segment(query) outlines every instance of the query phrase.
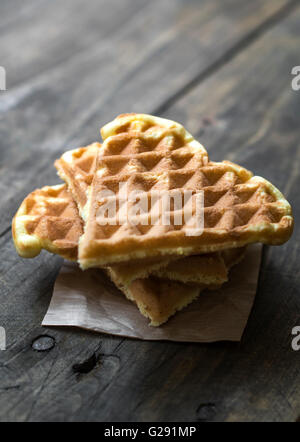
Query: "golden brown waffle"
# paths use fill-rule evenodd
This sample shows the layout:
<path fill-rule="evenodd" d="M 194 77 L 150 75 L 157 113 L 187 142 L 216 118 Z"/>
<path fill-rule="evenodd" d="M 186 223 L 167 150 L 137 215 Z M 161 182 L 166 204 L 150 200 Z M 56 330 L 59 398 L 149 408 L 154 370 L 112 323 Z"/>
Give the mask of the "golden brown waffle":
<path fill-rule="evenodd" d="M 24 257 L 35 257 L 43 248 L 71 260 L 76 260 L 78 251 L 78 241 L 83 231 L 83 224 L 80 218 L 77 207 L 66 185 L 65 184 L 54 186 L 47 186 L 31 193 L 22 203 L 13 221 L 13 236 L 18 253 Z M 209 256 L 188 257 L 180 259 L 180 271 L 174 273 L 172 279 L 184 281 L 185 271 L 191 277 L 190 259 L 197 259 L 197 265 L 193 268 L 197 274 L 193 282 L 212 284 L 224 283 L 227 279 L 227 269 L 221 256 L 216 253 Z M 161 269 L 160 277 L 167 277 L 168 267 L 171 260 L 150 259 L 142 261 L 120 264 L 108 268 L 109 274 L 119 284 L 128 286 L 132 281 L 138 278 L 145 278 L 155 270 Z M 188 259 L 187 264 L 185 266 L 185 259 Z"/>
<path fill-rule="evenodd" d="M 127 262 L 104 267 L 111 279 L 120 286 L 127 286 L 134 280 L 141 278 L 146 278 L 150 275 L 156 270 L 165 268 L 171 260 L 164 260 L 155 258 L 153 259 L 147 259 Z"/>
<path fill-rule="evenodd" d="M 228 270 L 233 266 L 239 263 L 244 258 L 246 247 L 240 247 L 242 248 L 230 249 L 208 254 L 186 256 L 186 257 L 170 261 L 166 267 L 161 267 L 157 269 L 153 269 L 151 272 L 152 275 L 186 283 L 191 283 L 201 285 L 208 285 L 213 287 L 222 285 L 224 282 L 228 281 Z"/>
<path fill-rule="evenodd" d="M 23 257 L 30 258 L 36 256 L 43 248 L 71 260 L 77 260 L 77 244 L 83 230 L 83 226 L 75 203 L 65 184 L 56 186 L 47 186 L 31 193 L 22 203 L 13 221 L 13 237 L 17 251 Z M 148 276 L 152 268 L 162 266 L 162 262 L 150 261 L 142 264 L 137 262 L 125 269 L 120 270 L 120 266 L 108 268 L 111 278 L 130 300 L 135 302 L 142 313 L 151 320 L 151 325 L 158 325 L 164 322 L 173 314 L 195 299 L 206 285 L 187 285 L 173 281 L 168 281 L 164 278 L 151 277 L 141 279 L 141 275 Z M 227 281 L 227 271 L 223 259 L 217 254 L 213 254 L 207 267 L 207 257 L 203 256 L 203 265 L 199 256 L 198 281 L 210 281 L 214 284 Z M 185 259 L 181 259 L 181 272 L 177 275 L 179 280 L 184 274 Z M 189 264 L 185 270 L 190 273 Z M 176 271 L 172 274 L 176 280 Z M 135 279 L 139 275 L 140 279 Z"/>
<path fill-rule="evenodd" d="M 65 184 L 54 186 L 48 186 L 37 190 L 28 195 L 21 205 L 13 220 L 12 227 L 12 232 L 15 246 L 20 256 L 27 258 L 31 258 L 39 254 L 43 248 L 70 260 L 76 260 L 78 255 L 78 240 L 83 231 L 83 224 L 81 219 L 78 215 L 78 210 L 74 201 Z"/>
<path fill-rule="evenodd" d="M 42 248 L 72 260 L 76 259 L 78 252 L 78 241 L 80 237 L 80 255 L 82 268 L 117 263 L 107 268 L 112 278 L 129 299 L 136 302 L 141 312 L 150 319 L 152 325 L 159 325 L 198 296 L 201 290 L 219 285 L 226 281 L 228 269 L 243 257 L 243 249 L 225 250 L 256 241 L 278 244 L 288 239 L 292 232 L 293 222 L 290 206 L 279 191 L 271 184 L 262 178 L 253 176 L 249 171 L 229 162 L 217 163 L 210 162 L 204 148 L 178 123 L 142 114 L 124 114 L 101 129 L 104 145 L 97 143 L 67 152 L 55 163 L 59 174 L 68 184 L 70 193 L 65 185 L 46 187 L 32 193 L 24 200 L 13 221 L 13 235 L 16 247 L 21 256 L 32 257 L 38 254 Z M 199 237 L 186 236 L 186 226 L 136 225 L 98 226 L 96 216 L 99 192 L 104 189 L 116 192 L 120 183 L 128 183 L 128 191 L 137 190 L 148 192 L 155 190 L 204 191 L 205 218 L 204 233 Z M 86 224 L 83 236 L 83 224 L 78 213 L 77 205 Z M 167 280 L 166 277 L 183 281 L 189 284 Z M 218 251 L 223 251 L 199 256 L 194 254 Z"/>
<path fill-rule="evenodd" d="M 136 302 L 141 313 L 146 317 L 150 319 L 150 325 L 154 326 L 158 326 L 164 323 L 173 315 L 195 300 L 201 293 L 205 289 L 213 290 L 219 288 L 227 278 L 227 271 L 234 265 L 241 261 L 245 254 L 245 248 L 227 250 L 222 252 L 222 261 L 216 259 L 216 254 L 191 257 L 182 258 L 171 263 L 169 272 L 167 267 L 158 271 L 161 277 L 151 275 L 144 279 L 136 279 L 126 286 L 122 285 L 119 280 L 112 273 L 112 280 L 116 285 L 126 296 L 130 300 Z M 200 267 L 191 269 L 191 264 L 190 259 L 197 258 Z M 215 281 L 219 278 L 220 283 L 204 284 L 206 283 L 199 284 L 198 281 L 209 281 L 212 275 L 211 281 Z M 180 262 L 180 267 L 173 268 L 172 266 Z M 168 274 L 169 275 L 176 280 L 167 279 Z M 223 262 L 223 270 L 219 263 Z M 187 281 L 187 284 L 180 281 Z M 190 282 L 197 281 L 197 284 Z M 193 269 L 196 273 L 191 273 Z M 190 274 L 190 280 L 187 279 Z"/>
<path fill-rule="evenodd" d="M 83 216 L 82 210 L 87 202 L 88 190 L 92 182 L 96 165 L 96 158 L 101 144 L 96 142 L 88 146 L 79 148 L 65 152 L 60 159 L 55 161 L 55 166 L 61 179 L 65 181 L 77 204 L 79 209 L 80 215 Z"/>
<path fill-rule="evenodd" d="M 129 286 L 131 282 L 137 279 L 146 278 L 151 275 L 162 278 L 185 283 L 191 283 L 201 285 L 205 285 L 218 286 L 228 281 L 228 270 L 242 260 L 245 254 L 246 247 L 240 247 L 242 248 L 230 249 L 209 254 L 197 255 L 193 255 L 181 258 L 176 257 L 172 259 L 151 259 L 133 262 L 116 264 L 106 268 L 111 279 L 119 286 Z"/>
<path fill-rule="evenodd" d="M 128 299 L 136 303 L 141 313 L 146 317 L 150 319 L 150 325 L 154 326 L 158 326 L 164 323 L 173 315 L 178 311 L 185 307 L 192 302 L 198 297 L 202 290 L 206 288 L 205 286 L 202 287 L 198 285 L 188 285 L 178 282 L 151 276 L 146 279 L 138 279 L 132 282 L 129 287 L 125 287 L 119 286 L 120 290 L 125 294 Z"/>
<path fill-rule="evenodd" d="M 78 206 L 79 212 L 83 217 L 83 210 L 86 203 L 90 185 L 95 171 L 97 154 L 101 146 L 98 142 L 91 145 L 65 152 L 60 159 L 55 161 L 55 167 L 57 168 L 58 174 L 68 185 L 69 190 Z M 134 279 L 147 277 L 152 271 L 167 265 L 170 260 L 163 260 L 159 258 L 151 258 L 128 263 L 123 263 L 113 266 L 109 270 L 110 276 L 118 280 L 120 284 L 128 285 Z"/>
<path fill-rule="evenodd" d="M 195 255 L 184 257 L 169 263 L 165 268 L 154 269 L 151 273 L 152 274 L 159 277 L 179 281 L 186 283 L 190 283 L 210 285 L 220 285 L 228 280 L 228 270 L 220 253 L 216 252 L 215 253 L 203 255 Z"/>
<path fill-rule="evenodd" d="M 147 277 L 151 274 L 164 278 L 185 282 L 200 284 L 209 284 L 216 285 L 221 284 L 227 281 L 228 269 L 235 263 L 233 259 L 241 259 L 244 253 L 244 248 L 239 248 L 226 251 L 221 256 L 217 253 L 200 256 L 199 255 L 181 258 L 177 256 L 169 257 L 168 259 L 152 258 L 116 264 L 108 268 L 108 272 L 111 278 L 120 286 L 128 286 L 133 280 Z M 95 171 L 96 163 L 96 156 L 101 146 L 98 142 L 94 144 L 67 152 L 58 160 L 55 163 L 59 176 L 66 181 L 73 196 L 78 205 L 79 211 L 82 213 L 85 197 L 88 193 L 88 189 Z M 223 258 L 228 256 L 226 266 Z M 84 188 L 83 194 L 79 191 Z"/>
<path fill-rule="evenodd" d="M 117 271 L 115 272 L 110 270 L 109 274 L 112 280 L 116 285 L 126 296 L 130 300 L 136 303 L 141 313 L 146 317 L 150 319 L 150 325 L 154 326 L 158 326 L 164 323 L 174 314 L 195 300 L 200 294 L 205 289 L 213 290 L 219 288 L 222 284 L 228 280 L 228 272 L 231 267 L 241 261 L 245 254 L 245 247 L 224 251 L 207 255 L 191 256 L 172 261 L 165 267 L 161 267 L 156 271 L 152 270 L 150 275 L 146 278 L 138 278 L 125 285 L 121 281 L 124 276 Z"/>
<path fill-rule="evenodd" d="M 290 205 L 283 196 L 271 183 L 260 177 L 253 177 L 252 173 L 237 165 L 226 161 L 220 163 L 210 162 L 204 148 L 179 124 L 147 115 L 139 114 L 123 115 L 101 129 L 104 142 L 98 153 L 96 169 L 86 205 L 83 211 L 86 223 L 84 235 L 80 238 L 79 249 L 79 261 L 82 269 L 137 259 L 208 253 L 229 248 L 240 247 L 253 242 L 260 242 L 270 244 L 280 244 L 286 241 L 292 233 L 293 221 Z M 132 224 L 100 225 L 97 220 L 99 205 L 99 196 L 103 190 L 113 191 L 118 196 L 119 183 L 127 183 L 128 192 L 139 190 L 146 192 L 157 190 L 190 190 L 194 192 L 204 191 L 204 229 L 201 236 L 187 236 L 187 225 L 177 226 L 171 222 L 171 226 Z"/>

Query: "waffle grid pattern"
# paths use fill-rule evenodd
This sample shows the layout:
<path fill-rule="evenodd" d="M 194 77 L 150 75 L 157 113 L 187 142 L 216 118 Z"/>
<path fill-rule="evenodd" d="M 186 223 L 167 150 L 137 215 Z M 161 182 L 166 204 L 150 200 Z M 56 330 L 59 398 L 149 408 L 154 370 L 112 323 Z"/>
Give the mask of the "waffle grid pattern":
<path fill-rule="evenodd" d="M 87 204 L 84 211 L 86 223 L 85 233 L 80 241 L 79 256 L 82 268 L 130 260 L 134 258 L 182 253 L 186 254 L 204 253 L 231 247 L 237 247 L 252 242 L 282 243 L 291 232 L 292 221 L 290 207 L 279 191 L 264 179 L 255 177 L 247 170 L 230 162 L 215 163 L 209 161 L 206 151 L 188 134 L 177 127 L 158 127 L 156 123 L 152 125 L 141 116 L 139 121 L 135 115 L 132 125 L 128 116 L 115 121 L 115 125 L 112 130 L 111 123 L 101 131 L 107 137 L 99 151 L 95 174 Z M 181 190 L 204 191 L 204 233 L 199 237 L 190 237 L 186 235 L 186 224 L 178 226 L 171 220 L 171 225 L 165 226 L 160 223 L 153 225 L 122 223 L 118 225 L 100 225 L 97 221 L 97 211 L 103 202 L 98 196 L 105 190 L 113 191 L 118 202 L 117 211 L 121 206 L 118 191 L 121 182 L 127 184 L 128 192 L 137 191 L 147 192 L 177 189 Z M 129 120 L 125 125 L 124 118 Z"/>
<path fill-rule="evenodd" d="M 85 205 L 87 201 L 88 190 L 92 182 L 94 175 L 96 164 L 97 153 L 101 147 L 101 143 L 93 143 L 91 145 L 65 152 L 60 159 L 55 161 L 55 166 L 60 177 L 64 181 L 68 184 L 68 187 L 78 205 L 79 211 L 82 217 L 82 209 Z"/>
<path fill-rule="evenodd" d="M 48 186 L 33 192 L 24 200 L 14 220 L 14 225 L 22 229 L 22 235 L 14 235 L 15 242 L 18 249 L 31 256 L 38 254 L 43 247 L 53 253 L 59 254 L 68 259 L 77 259 L 77 247 L 79 238 L 82 233 L 82 225 L 77 207 L 66 185 Z M 190 257 L 180 259 L 180 264 L 175 268 L 171 267 L 172 275 L 169 279 L 179 281 L 191 276 L 191 273 L 195 273 L 194 283 L 216 284 L 227 280 L 227 270 L 223 260 L 219 254 L 215 254 Z M 119 285 L 128 287 L 133 280 L 146 278 L 156 270 L 161 269 L 160 277 L 167 278 L 169 260 L 162 260 L 156 259 L 143 262 L 137 262 L 134 266 L 126 264 L 114 266 L 107 269 L 110 275 Z M 189 259 L 198 262 L 191 269 Z M 27 245 L 24 251 L 24 243 Z"/>
<path fill-rule="evenodd" d="M 33 192 L 24 200 L 13 221 L 13 236 L 15 240 L 15 244 L 20 255 L 26 257 L 33 257 L 39 254 L 43 248 L 53 253 L 56 253 L 70 260 L 76 260 L 78 255 L 78 241 L 83 231 L 83 224 L 78 214 L 76 205 L 67 189 L 66 184 L 55 186 L 47 186 Z"/>

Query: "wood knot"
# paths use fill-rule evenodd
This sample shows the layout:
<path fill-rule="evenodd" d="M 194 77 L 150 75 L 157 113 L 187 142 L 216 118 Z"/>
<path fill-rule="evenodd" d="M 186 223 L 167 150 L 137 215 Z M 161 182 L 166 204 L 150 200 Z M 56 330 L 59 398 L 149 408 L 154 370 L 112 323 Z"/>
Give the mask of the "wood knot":
<path fill-rule="evenodd" d="M 39 336 L 33 340 L 32 345 L 31 345 L 33 350 L 40 352 L 45 351 L 50 351 L 55 345 L 55 339 L 52 337 L 48 335 L 41 335 Z"/>
<path fill-rule="evenodd" d="M 92 371 L 95 367 L 97 363 L 97 358 L 95 353 L 93 353 L 93 355 L 89 358 L 82 362 L 77 364 L 74 364 L 72 367 L 74 373 L 85 374 L 86 374 Z"/>
<path fill-rule="evenodd" d="M 209 421 L 213 419 L 216 413 L 216 405 L 213 403 L 202 403 L 204 404 L 200 404 L 196 411 L 197 416 L 197 420 L 201 422 Z"/>

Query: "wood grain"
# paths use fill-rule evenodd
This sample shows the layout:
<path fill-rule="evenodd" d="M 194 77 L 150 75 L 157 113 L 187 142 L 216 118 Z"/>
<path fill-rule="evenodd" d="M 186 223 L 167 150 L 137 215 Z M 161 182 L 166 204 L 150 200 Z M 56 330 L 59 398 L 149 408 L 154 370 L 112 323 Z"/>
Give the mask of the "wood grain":
<path fill-rule="evenodd" d="M 0 420 L 21 421 L 121 421 L 205 421 L 296 421 L 300 414 L 299 353 L 291 350 L 291 328 L 299 323 L 299 235 L 297 223 L 294 236 L 284 247 L 265 249 L 256 304 L 241 344 L 190 345 L 161 342 L 139 342 L 67 329 L 41 328 L 40 323 L 50 300 L 52 288 L 61 260 L 46 253 L 35 259 L 26 261 L 17 257 L 10 236 L 10 220 L 23 197 L 35 187 L 58 182 L 51 162 L 65 149 L 96 140 L 99 127 L 121 111 L 160 112 L 163 116 L 181 121 L 206 147 L 214 160 L 230 159 L 238 162 L 270 180 L 285 192 L 293 205 L 296 221 L 299 215 L 298 197 L 300 161 L 299 126 L 300 94 L 291 90 L 291 67 L 299 64 L 300 12 L 297 2 L 284 0 L 241 2 L 237 0 L 215 1 L 151 1 L 124 0 L 109 8 L 105 0 L 89 2 L 89 8 L 79 8 L 79 1 L 51 2 L 32 0 L 23 5 L 17 0 L 4 3 L 7 20 L 0 18 L 0 64 L 8 68 L 8 91 L 0 95 L 0 255 L 0 323 L 7 331 L 8 349 L 0 354 Z M 54 337 L 55 345 L 44 351 L 33 350 L 32 345 L 41 333 Z M 17 67 L 12 48 L 20 54 Z M 19 7 L 19 13 L 13 14 L 15 5 Z"/>

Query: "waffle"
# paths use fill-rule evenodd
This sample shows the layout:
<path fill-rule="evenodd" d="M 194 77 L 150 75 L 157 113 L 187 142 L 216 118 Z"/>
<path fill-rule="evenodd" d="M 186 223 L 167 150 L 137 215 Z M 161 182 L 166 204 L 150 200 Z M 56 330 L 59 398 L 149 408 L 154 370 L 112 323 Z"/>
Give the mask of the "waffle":
<path fill-rule="evenodd" d="M 82 221 L 78 215 L 78 209 L 65 184 L 54 186 L 48 186 L 37 190 L 28 195 L 22 203 L 13 220 L 12 227 L 12 232 L 15 246 L 20 256 L 27 258 L 31 258 L 36 256 L 44 249 L 70 260 L 77 260 L 78 252 L 78 240 L 83 231 L 83 225 Z"/>
<path fill-rule="evenodd" d="M 109 276 L 121 287 L 127 286 L 134 280 L 148 277 L 150 274 L 169 279 L 183 282 L 201 284 L 220 285 L 228 280 L 228 270 L 235 262 L 229 262 L 229 259 L 233 260 L 235 256 L 240 260 L 244 254 L 244 248 L 239 248 L 226 251 L 221 256 L 217 253 L 200 256 L 199 255 L 181 258 L 174 256 L 163 259 L 159 258 L 152 258 L 116 264 L 107 268 Z M 82 213 L 84 208 L 84 204 L 87 200 L 88 191 L 95 171 L 96 163 L 96 156 L 101 146 L 99 143 L 94 143 L 88 146 L 83 147 L 67 152 L 58 160 L 55 163 L 59 176 L 66 181 L 75 201 L 77 202 L 80 213 Z M 224 263 L 224 259 L 228 254 L 228 262 Z"/>
<path fill-rule="evenodd" d="M 70 191 L 78 206 L 81 217 L 83 218 L 83 209 L 87 202 L 88 190 L 92 182 L 96 165 L 97 154 L 102 144 L 96 142 L 88 146 L 79 148 L 65 152 L 60 159 L 55 161 L 55 166 L 61 179 L 67 183 Z"/>
<path fill-rule="evenodd" d="M 228 280 L 228 270 L 231 266 L 226 266 L 221 253 L 216 252 L 209 254 L 188 256 L 180 259 L 169 262 L 166 267 L 152 270 L 151 274 L 155 276 L 172 280 L 180 281 L 184 283 L 192 283 L 200 285 L 202 284 L 215 286 L 216 285 L 220 285 Z M 244 254 L 244 250 L 237 249 L 242 256 Z M 200 268 L 202 272 L 198 272 Z"/>
<path fill-rule="evenodd" d="M 146 279 L 138 279 L 132 282 L 129 287 L 119 286 L 116 284 L 129 300 L 135 302 L 142 315 L 149 319 L 152 326 L 159 326 L 166 322 L 169 318 L 195 300 L 206 287 L 197 285 L 187 285 L 183 283 L 158 278 L 151 276 Z"/>
<path fill-rule="evenodd" d="M 151 274 L 144 278 L 139 278 L 132 280 L 126 284 L 126 276 L 128 278 L 128 274 L 124 274 L 118 270 L 114 271 L 114 267 L 118 268 L 121 266 L 114 266 L 108 269 L 109 276 L 118 288 L 124 293 L 127 298 L 135 303 L 142 314 L 150 320 L 150 325 L 155 326 L 159 326 L 167 321 L 169 318 L 192 302 L 206 289 L 212 290 L 217 289 L 228 280 L 228 270 L 242 260 L 245 254 L 245 248 L 238 248 L 208 255 L 204 255 L 185 257 L 175 261 L 171 261 L 166 267 L 161 267 L 156 271 L 152 269 Z"/>
<path fill-rule="evenodd" d="M 38 255 L 44 249 L 70 260 L 76 260 L 78 253 L 78 241 L 83 232 L 83 224 L 80 218 L 77 207 L 66 185 L 48 186 L 34 191 L 24 200 L 13 220 L 13 236 L 16 248 L 21 257 L 30 258 Z M 191 276 L 190 259 L 197 259 L 197 266 L 193 267 L 198 276 L 193 282 L 212 284 L 218 284 L 227 281 L 227 268 L 222 257 L 217 253 L 210 256 L 196 256 L 179 259 L 180 269 L 177 273 L 173 271 L 173 280 L 184 281 L 185 270 Z M 147 260 L 121 264 L 106 268 L 109 274 L 120 285 L 128 286 L 134 280 L 140 278 L 146 278 L 149 274 L 159 270 L 161 278 L 166 278 L 172 265 L 172 260 L 150 259 Z"/>
<path fill-rule="evenodd" d="M 84 233 L 79 242 L 79 261 L 82 268 L 100 266 L 137 259 L 210 253 L 215 251 L 239 247 L 255 242 L 270 244 L 283 244 L 292 234 L 293 222 L 290 205 L 279 191 L 271 183 L 260 177 L 254 177 L 251 172 L 235 164 L 226 161 L 219 163 L 209 161 L 206 151 L 180 124 L 143 114 L 128 114 L 120 117 L 102 128 L 101 132 L 104 142 L 98 153 L 94 177 L 85 206 L 82 211 L 86 224 Z M 96 219 L 100 207 L 99 196 L 103 191 L 111 191 L 116 195 L 117 209 L 121 205 L 118 191 L 120 183 L 127 183 L 128 192 L 140 190 L 148 194 L 152 191 L 189 190 L 195 192 L 204 191 L 204 228 L 201 236 L 188 236 L 188 226 L 184 223 L 178 227 L 174 221 L 174 212 L 169 226 L 159 224 L 141 224 L 120 223 L 116 225 L 100 225 Z M 146 216 L 149 222 L 150 209 Z"/>
<path fill-rule="evenodd" d="M 141 313 L 150 320 L 150 325 L 154 326 L 158 326 L 166 322 L 169 318 L 192 302 L 206 289 L 212 290 L 217 289 L 228 280 L 228 270 L 242 260 L 245 254 L 245 248 L 238 248 L 215 253 L 208 255 L 204 255 L 185 257 L 170 263 L 165 267 L 161 267 L 156 271 L 152 269 L 150 275 L 146 278 L 138 278 L 124 284 L 125 279 L 123 272 L 113 271 L 111 267 L 108 273 L 115 284 L 126 296 L 130 300 L 136 303 Z"/>
<path fill-rule="evenodd" d="M 42 248 L 70 260 L 76 260 L 78 251 L 78 241 L 83 231 L 83 224 L 79 215 L 77 207 L 70 193 L 67 189 L 67 184 L 51 186 L 47 186 L 31 193 L 22 203 L 13 220 L 13 236 L 15 245 L 18 252 L 22 257 L 31 258 L 39 254 Z M 107 268 L 112 280 L 130 300 L 135 302 L 143 315 L 150 319 L 152 325 L 156 326 L 166 322 L 169 317 L 195 299 L 204 288 L 211 288 L 227 280 L 227 270 L 222 257 L 218 254 L 212 254 L 211 258 L 206 256 L 198 257 L 197 282 L 210 281 L 211 285 L 203 284 L 188 285 L 175 281 L 166 280 L 167 274 L 161 273 L 162 277 L 151 276 L 146 278 L 155 267 L 160 268 L 164 265 L 168 270 L 168 261 L 163 265 L 161 260 L 149 260 L 145 263 L 135 263 L 127 268 L 121 269 L 121 265 Z M 191 274 L 188 261 L 184 262 L 186 258 L 181 260 L 181 271 L 172 275 L 176 279 L 180 280 L 182 275 Z M 206 264 L 209 258 L 209 266 Z"/>
<path fill-rule="evenodd" d="M 237 165 L 229 162 L 215 163 L 210 161 L 204 148 L 178 123 L 142 114 L 124 114 L 102 128 L 103 146 L 97 143 L 67 152 L 55 163 L 59 175 L 67 184 L 40 189 L 32 193 L 24 200 L 13 221 L 13 235 L 16 247 L 20 255 L 26 257 L 36 256 L 43 248 L 71 260 L 79 259 L 82 268 L 105 266 L 111 278 L 130 300 L 135 302 L 142 313 L 151 320 L 151 325 L 160 325 L 176 312 L 194 300 L 203 289 L 218 287 L 228 279 L 228 269 L 243 258 L 243 245 L 257 241 L 272 244 L 280 244 L 287 240 L 292 233 L 293 221 L 290 205 L 272 184 Z M 204 230 L 201 236 L 188 236 L 186 224 L 178 226 L 175 220 L 174 204 L 171 208 L 171 225 L 141 223 L 120 225 L 100 226 L 97 221 L 97 213 L 99 206 L 99 191 L 114 191 L 120 213 L 119 183 L 128 183 L 128 191 L 142 191 L 147 193 L 164 190 L 204 192 Z M 151 208 L 142 220 L 149 219 Z"/>

